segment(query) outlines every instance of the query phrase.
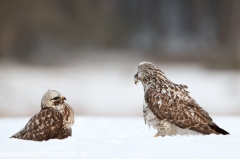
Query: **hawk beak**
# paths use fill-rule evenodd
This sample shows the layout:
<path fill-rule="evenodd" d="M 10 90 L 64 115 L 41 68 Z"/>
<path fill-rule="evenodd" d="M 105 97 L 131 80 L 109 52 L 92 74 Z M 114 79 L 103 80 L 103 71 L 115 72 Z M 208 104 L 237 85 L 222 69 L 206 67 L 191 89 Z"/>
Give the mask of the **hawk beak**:
<path fill-rule="evenodd" d="M 62 97 L 62 101 L 67 100 L 63 95 Z"/>
<path fill-rule="evenodd" d="M 134 77 L 134 83 L 137 84 L 138 82 L 138 74 L 135 74 Z"/>
<path fill-rule="evenodd" d="M 136 85 L 138 83 L 138 79 L 136 79 L 134 81 Z"/>

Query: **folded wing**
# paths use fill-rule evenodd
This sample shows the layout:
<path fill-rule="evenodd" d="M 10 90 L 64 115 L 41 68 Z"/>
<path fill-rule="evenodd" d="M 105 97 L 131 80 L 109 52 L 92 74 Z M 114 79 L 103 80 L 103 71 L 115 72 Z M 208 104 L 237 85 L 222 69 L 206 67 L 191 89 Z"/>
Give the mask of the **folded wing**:
<path fill-rule="evenodd" d="M 174 94 L 165 94 L 157 92 L 155 89 L 149 89 L 145 94 L 145 99 L 149 107 L 156 116 L 163 120 L 166 120 L 172 123 L 181 128 L 193 130 L 203 134 L 225 134 L 223 135 L 230 134 L 217 126 L 213 121 L 207 112 L 198 105 L 191 97 L 187 95 L 187 101 L 183 98 L 178 98 L 176 95 L 175 98 L 171 98 L 168 96 L 174 96 Z"/>
<path fill-rule="evenodd" d="M 37 114 L 31 118 L 23 129 L 11 137 L 13 138 L 17 138 L 21 139 L 30 140 L 41 141 L 51 139 L 57 137 L 62 127 L 63 122 L 62 124 L 63 119 L 62 115 L 57 109 L 51 108 L 47 108 L 49 109 L 42 110 Z"/>

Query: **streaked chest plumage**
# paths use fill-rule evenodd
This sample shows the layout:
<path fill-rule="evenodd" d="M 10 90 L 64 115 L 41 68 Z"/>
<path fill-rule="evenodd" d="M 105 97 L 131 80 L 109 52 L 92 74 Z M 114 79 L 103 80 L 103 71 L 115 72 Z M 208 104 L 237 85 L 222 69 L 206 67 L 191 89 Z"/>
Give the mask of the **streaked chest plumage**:
<path fill-rule="evenodd" d="M 63 127 L 68 127 L 69 129 L 74 122 L 74 113 L 72 108 L 67 103 L 63 103 L 65 104 L 62 104 L 57 108 L 60 113 L 62 114 L 63 118 Z"/>

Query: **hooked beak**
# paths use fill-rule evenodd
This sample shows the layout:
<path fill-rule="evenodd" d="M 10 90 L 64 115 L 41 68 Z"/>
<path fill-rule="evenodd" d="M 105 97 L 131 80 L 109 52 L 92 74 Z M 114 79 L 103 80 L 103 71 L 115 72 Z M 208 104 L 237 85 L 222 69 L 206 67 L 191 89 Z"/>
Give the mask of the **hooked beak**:
<path fill-rule="evenodd" d="M 63 95 L 62 97 L 62 101 L 67 100 Z"/>
<path fill-rule="evenodd" d="M 134 77 L 134 83 L 137 84 L 138 82 L 138 74 L 135 74 Z"/>

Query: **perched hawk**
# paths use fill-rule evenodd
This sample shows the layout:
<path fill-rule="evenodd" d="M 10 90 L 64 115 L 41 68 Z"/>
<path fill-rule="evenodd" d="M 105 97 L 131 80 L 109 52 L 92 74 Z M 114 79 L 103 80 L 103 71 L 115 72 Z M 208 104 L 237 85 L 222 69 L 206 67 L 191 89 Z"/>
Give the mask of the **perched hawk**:
<path fill-rule="evenodd" d="M 48 90 L 44 95 L 42 98 L 41 104 L 41 108 L 40 112 L 31 118 L 23 129 L 11 137 L 12 138 L 17 138 L 27 140 L 31 140 L 40 141 L 52 139 L 62 139 L 67 138 L 67 137 L 72 135 L 72 131 L 71 126 L 74 122 L 74 112 L 72 108 L 69 104 L 65 103 L 66 98 L 63 96 L 58 92 L 54 90 Z"/>
<path fill-rule="evenodd" d="M 207 112 L 197 104 L 195 100 L 191 98 L 187 90 L 187 86 L 183 85 L 176 84 L 170 81 L 165 75 L 162 71 L 153 64 L 148 62 L 143 62 L 138 65 L 137 72 L 134 76 L 135 84 L 139 81 L 141 81 L 143 85 L 144 89 L 144 96 L 145 98 L 143 108 L 143 114 L 145 122 L 150 126 L 151 126 L 158 131 L 154 137 L 169 135 L 170 136 L 174 135 L 207 134 L 221 134 L 225 135 L 229 134 L 229 133 L 217 126 Z"/>

